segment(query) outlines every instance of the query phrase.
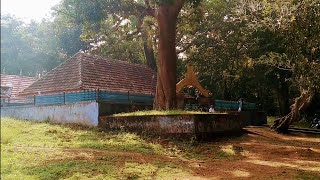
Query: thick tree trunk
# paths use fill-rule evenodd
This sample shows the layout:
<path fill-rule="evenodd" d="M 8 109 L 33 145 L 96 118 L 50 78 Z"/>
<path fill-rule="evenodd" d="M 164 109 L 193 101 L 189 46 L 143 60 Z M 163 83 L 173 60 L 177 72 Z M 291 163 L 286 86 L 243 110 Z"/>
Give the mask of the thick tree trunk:
<path fill-rule="evenodd" d="M 279 110 L 280 116 L 284 116 L 288 114 L 290 112 L 289 103 L 289 90 L 287 82 L 280 82 L 279 87 L 277 90 L 278 102 L 279 106 Z"/>
<path fill-rule="evenodd" d="M 309 91 L 302 91 L 301 95 L 297 98 L 296 98 L 294 103 L 291 107 L 291 112 L 285 116 L 280 118 L 276 120 L 275 121 L 272 127 L 274 130 L 282 133 L 286 133 L 287 132 L 289 127 L 293 122 L 297 122 L 298 121 L 300 116 L 300 112 L 304 109 L 310 104 L 312 99 L 314 95 L 315 94 Z"/>
<path fill-rule="evenodd" d="M 176 36 L 176 27 L 177 17 L 184 1 L 176 0 L 175 4 L 161 5 L 157 10 L 156 14 L 156 18 L 158 23 L 159 33 L 159 41 L 158 52 L 159 54 L 157 68 L 157 86 L 155 100 L 154 104 L 154 108 L 158 110 L 167 110 L 176 108 L 176 80 L 177 82 L 176 73 L 176 63 L 177 59 L 176 52 L 176 46 L 175 42 Z"/>

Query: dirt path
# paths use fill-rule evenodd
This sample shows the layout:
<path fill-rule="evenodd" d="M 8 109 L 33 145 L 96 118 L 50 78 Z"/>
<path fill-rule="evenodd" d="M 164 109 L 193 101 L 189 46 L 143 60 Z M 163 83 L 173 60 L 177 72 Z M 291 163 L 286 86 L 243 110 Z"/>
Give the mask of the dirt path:
<path fill-rule="evenodd" d="M 213 161 L 206 162 L 208 168 L 204 168 L 202 172 L 207 174 L 210 176 L 219 177 L 222 179 L 236 179 L 240 178 L 259 179 L 295 179 L 298 175 L 311 174 L 316 176 L 320 174 L 320 137 L 304 137 L 301 135 L 283 135 L 275 133 L 266 128 L 246 128 L 249 134 L 239 140 L 232 140 L 226 143 L 242 147 L 243 151 L 240 153 L 242 157 L 233 161 L 225 160 L 215 162 Z M 227 142 L 221 142 L 222 145 Z"/>
<path fill-rule="evenodd" d="M 239 153 L 230 158 L 210 158 L 203 160 L 195 160 L 181 156 L 171 157 L 167 155 L 159 155 L 131 152 L 102 150 L 83 148 L 54 148 L 17 146 L 13 148 L 21 149 L 50 151 L 62 151 L 66 154 L 75 159 L 98 160 L 106 156 L 113 156 L 117 158 L 116 163 L 120 166 L 126 162 L 149 163 L 159 161 L 172 163 L 177 165 L 192 172 L 194 176 L 186 179 L 278 179 L 307 179 L 316 177 L 320 177 L 320 136 L 310 137 L 299 134 L 297 135 L 282 135 L 271 131 L 265 127 L 245 128 L 249 133 L 239 138 L 230 139 L 203 144 L 210 153 L 210 148 L 227 146 L 239 148 Z M 172 179 L 185 179 L 185 177 L 175 177 Z M 207 157 L 212 157 L 209 153 Z M 59 160 L 58 156 L 55 160 Z"/>

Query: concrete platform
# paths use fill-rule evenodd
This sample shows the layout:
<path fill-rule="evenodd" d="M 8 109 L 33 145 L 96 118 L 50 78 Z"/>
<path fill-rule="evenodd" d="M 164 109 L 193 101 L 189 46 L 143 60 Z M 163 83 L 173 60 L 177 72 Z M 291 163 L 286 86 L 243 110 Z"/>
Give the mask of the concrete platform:
<path fill-rule="evenodd" d="M 103 116 L 99 117 L 99 127 L 105 130 L 123 130 L 131 132 L 142 133 L 146 133 L 150 134 L 163 136 L 182 137 L 196 137 L 197 139 L 201 139 L 221 134 L 231 134 L 236 133 L 241 131 L 244 126 L 246 126 L 246 122 L 240 117 L 240 113 L 234 113 L 230 114 L 194 114 L 172 115 L 156 115 L 134 116 Z"/>

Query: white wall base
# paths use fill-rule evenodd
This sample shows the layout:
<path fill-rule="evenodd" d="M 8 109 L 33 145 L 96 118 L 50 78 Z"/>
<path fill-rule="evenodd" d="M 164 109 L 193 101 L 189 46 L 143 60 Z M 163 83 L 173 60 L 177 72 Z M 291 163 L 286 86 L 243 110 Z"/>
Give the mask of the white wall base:
<path fill-rule="evenodd" d="M 30 120 L 41 121 L 47 121 L 57 123 L 72 123 L 84 125 L 89 126 L 97 126 L 98 124 L 99 107 L 97 102 L 82 102 L 80 103 L 75 103 L 63 105 L 59 105 L 37 106 L 13 107 L 1 107 L 1 117 L 9 117 L 13 118 Z"/>

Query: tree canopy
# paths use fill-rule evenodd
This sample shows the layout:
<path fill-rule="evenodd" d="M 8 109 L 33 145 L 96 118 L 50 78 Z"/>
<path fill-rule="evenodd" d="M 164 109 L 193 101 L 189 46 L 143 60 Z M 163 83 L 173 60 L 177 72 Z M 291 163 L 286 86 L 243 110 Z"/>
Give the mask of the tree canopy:
<path fill-rule="evenodd" d="M 69 27 L 60 22 L 58 18 L 54 22 L 44 19 L 41 23 L 33 22 L 27 24 L 10 15 L 1 16 L 1 73 L 17 74 L 33 76 L 46 73 L 80 50 L 85 50 L 87 46 L 80 38 L 82 31 L 81 27 L 73 26 Z"/>

